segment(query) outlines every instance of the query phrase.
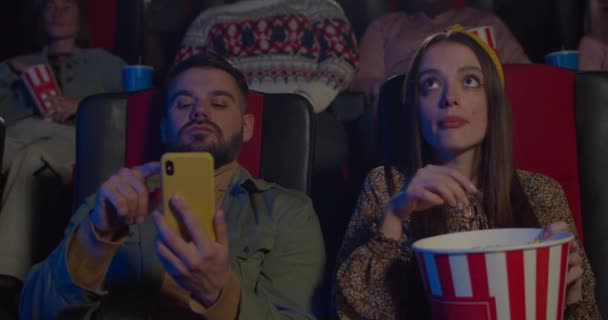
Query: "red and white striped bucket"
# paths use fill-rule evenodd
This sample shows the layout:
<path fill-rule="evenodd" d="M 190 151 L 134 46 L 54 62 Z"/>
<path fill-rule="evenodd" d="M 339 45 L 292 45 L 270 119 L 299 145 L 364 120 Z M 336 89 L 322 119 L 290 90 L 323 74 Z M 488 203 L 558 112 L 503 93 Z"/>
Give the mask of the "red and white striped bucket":
<path fill-rule="evenodd" d="M 29 68 L 22 73 L 21 77 L 27 88 L 41 116 L 45 118 L 53 113 L 54 111 L 49 99 L 56 96 L 60 96 L 61 92 L 50 66 L 46 64 L 38 64 L 40 65 L 35 65 Z"/>
<path fill-rule="evenodd" d="M 416 253 L 432 314 L 434 319 L 525 320 L 539 319 L 561 320 L 563 316 L 565 292 L 565 279 L 570 241 L 574 240 L 571 233 L 561 232 L 539 243 L 533 243 L 543 229 L 491 229 L 442 235 L 420 240 L 412 244 Z"/>
<path fill-rule="evenodd" d="M 468 29 L 465 31 L 472 33 L 476 35 L 484 41 L 492 48 L 496 50 L 497 48 L 496 44 L 496 40 L 493 26 L 486 25 L 488 26 L 482 26 L 474 28 Z"/>

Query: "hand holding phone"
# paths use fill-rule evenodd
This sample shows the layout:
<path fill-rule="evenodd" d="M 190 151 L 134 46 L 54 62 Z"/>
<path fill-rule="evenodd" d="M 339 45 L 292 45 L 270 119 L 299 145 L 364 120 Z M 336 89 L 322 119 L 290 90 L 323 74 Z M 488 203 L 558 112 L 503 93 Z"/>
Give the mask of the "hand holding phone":
<path fill-rule="evenodd" d="M 215 240 L 215 235 L 213 225 L 213 218 L 215 211 L 215 196 L 214 167 L 213 158 L 209 153 L 203 152 L 190 152 L 186 153 L 166 153 L 161 157 L 162 175 L 163 205 L 164 211 L 163 218 L 169 227 L 180 234 L 186 240 L 189 236 L 183 221 L 181 221 L 173 210 L 171 204 L 171 198 L 175 195 L 180 196 L 191 209 L 201 222 L 203 228 L 209 239 Z"/>

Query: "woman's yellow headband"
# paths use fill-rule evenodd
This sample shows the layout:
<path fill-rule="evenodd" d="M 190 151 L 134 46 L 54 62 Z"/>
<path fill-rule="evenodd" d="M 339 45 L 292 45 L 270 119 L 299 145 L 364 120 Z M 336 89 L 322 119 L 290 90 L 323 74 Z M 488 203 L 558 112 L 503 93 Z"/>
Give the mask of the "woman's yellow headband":
<path fill-rule="evenodd" d="M 504 75 L 501 62 L 495 50 L 491 47 L 483 40 L 476 34 L 465 31 L 464 27 L 460 24 L 456 24 L 448 28 L 448 31 L 457 32 L 464 34 L 468 36 L 477 42 L 488 54 L 494 63 L 496 69 L 501 81 L 502 86 L 504 87 Z"/>

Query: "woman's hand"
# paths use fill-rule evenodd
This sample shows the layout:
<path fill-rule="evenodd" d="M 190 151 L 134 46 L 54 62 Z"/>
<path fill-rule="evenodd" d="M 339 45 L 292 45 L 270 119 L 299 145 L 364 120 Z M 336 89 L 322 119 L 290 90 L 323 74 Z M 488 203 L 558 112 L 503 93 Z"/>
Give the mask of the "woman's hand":
<path fill-rule="evenodd" d="M 568 261 L 568 270 L 566 276 L 565 282 L 567 290 L 566 293 L 566 305 L 574 304 L 582 300 L 583 266 L 583 259 L 579 252 L 580 248 L 576 241 L 572 241 L 569 252 Z M 547 239 L 551 237 L 556 233 L 562 231 L 569 231 L 568 224 L 563 221 L 553 223 L 546 227 L 543 235 L 543 239 Z"/>
<path fill-rule="evenodd" d="M 19 74 L 23 73 L 26 70 L 32 66 L 31 64 L 25 62 L 23 58 L 21 57 L 15 57 L 8 60 L 8 63 L 11 68 Z"/>
<path fill-rule="evenodd" d="M 52 105 L 54 112 L 52 115 L 54 121 L 59 123 L 63 123 L 75 116 L 81 99 L 69 98 L 58 96 L 49 99 Z"/>
<path fill-rule="evenodd" d="M 447 167 L 431 165 L 427 166 L 418 170 L 414 176 L 405 187 L 390 200 L 385 209 L 384 219 L 380 229 L 387 237 L 397 240 L 401 238 L 402 231 L 401 228 L 402 221 L 414 212 L 423 211 L 439 205 L 448 204 L 452 206 L 457 206 L 461 204 L 468 204 L 468 194 L 477 192 L 477 188 L 469 179 L 453 169 Z"/>

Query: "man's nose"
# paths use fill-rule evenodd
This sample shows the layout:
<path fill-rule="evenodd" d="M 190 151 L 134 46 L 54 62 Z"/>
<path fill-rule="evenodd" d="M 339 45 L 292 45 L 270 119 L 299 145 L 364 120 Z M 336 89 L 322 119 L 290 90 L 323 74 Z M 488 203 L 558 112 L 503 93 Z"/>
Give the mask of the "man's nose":
<path fill-rule="evenodd" d="M 208 118 L 209 105 L 206 101 L 202 101 L 197 103 L 196 103 L 191 110 L 190 116 L 190 120 L 204 120 Z"/>

